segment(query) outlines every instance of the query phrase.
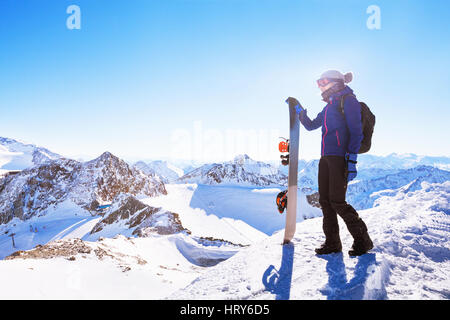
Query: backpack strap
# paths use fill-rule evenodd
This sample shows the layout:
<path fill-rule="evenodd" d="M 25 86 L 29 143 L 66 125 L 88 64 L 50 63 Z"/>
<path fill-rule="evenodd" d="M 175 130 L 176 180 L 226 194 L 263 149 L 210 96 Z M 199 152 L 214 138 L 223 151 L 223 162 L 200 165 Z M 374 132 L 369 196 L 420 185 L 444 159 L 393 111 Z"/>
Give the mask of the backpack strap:
<path fill-rule="evenodd" d="M 348 96 L 354 96 L 355 98 L 355 95 L 350 93 L 348 94 L 344 94 L 346 95 L 341 96 L 340 104 L 340 108 L 339 110 L 344 117 L 345 117 L 344 104 L 345 98 Z"/>

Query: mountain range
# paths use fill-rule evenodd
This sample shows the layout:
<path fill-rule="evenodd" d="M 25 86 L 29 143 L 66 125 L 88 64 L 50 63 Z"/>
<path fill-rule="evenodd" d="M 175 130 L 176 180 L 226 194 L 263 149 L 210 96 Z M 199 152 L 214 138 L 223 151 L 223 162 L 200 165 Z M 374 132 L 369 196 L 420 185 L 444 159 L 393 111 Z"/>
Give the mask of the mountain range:
<path fill-rule="evenodd" d="M 178 179 L 177 182 L 186 183 L 194 183 L 214 185 L 230 185 L 253 186 L 279 186 L 287 183 L 287 176 L 275 167 L 269 164 L 251 159 L 247 154 L 236 156 L 233 160 L 221 163 L 206 164 L 186 174 Z"/>
<path fill-rule="evenodd" d="M 164 185 L 158 177 L 150 176 L 132 167 L 109 152 L 105 152 L 99 158 L 83 163 L 73 160 L 62 158 L 52 160 L 48 159 L 42 163 L 25 169 L 13 175 L 8 175 L 0 180 L 0 223 L 6 223 L 15 218 L 25 220 L 42 213 L 51 206 L 56 206 L 66 201 L 70 201 L 84 209 L 94 213 L 100 205 L 111 203 L 118 195 L 123 194 L 153 196 L 166 193 Z"/>
<path fill-rule="evenodd" d="M 184 171 L 168 162 L 168 161 L 155 160 L 150 162 L 139 161 L 134 164 L 134 167 L 149 175 L 155 175 L 159 176 L 164 183 L 170 183 L 174 182 L 184 174 Z"/>

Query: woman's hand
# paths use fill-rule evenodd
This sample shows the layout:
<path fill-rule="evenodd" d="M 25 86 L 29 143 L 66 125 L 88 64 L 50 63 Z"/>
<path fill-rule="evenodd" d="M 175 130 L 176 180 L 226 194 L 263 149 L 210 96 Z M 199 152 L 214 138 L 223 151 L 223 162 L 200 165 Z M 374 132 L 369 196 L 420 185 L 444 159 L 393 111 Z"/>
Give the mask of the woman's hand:
<path fill-rule="evenodd" d="M 357 154 L 353 154 L 347 153 L 345 156 L 345 158 L 347 166 L 347 181 L 349 182 L 356 178 L 357 174 L 356 163 L 357 165 Z"/>
<path fill-rule="evenodd" d="M 299 101 L 295 98 L 291 97 L 288 97 L 285 102 L 289 104 L 289 106 L 294 106 L 296 110 L 296 113 L 299 114 L 303 111 L 305 110 L 301 105 Z"/>

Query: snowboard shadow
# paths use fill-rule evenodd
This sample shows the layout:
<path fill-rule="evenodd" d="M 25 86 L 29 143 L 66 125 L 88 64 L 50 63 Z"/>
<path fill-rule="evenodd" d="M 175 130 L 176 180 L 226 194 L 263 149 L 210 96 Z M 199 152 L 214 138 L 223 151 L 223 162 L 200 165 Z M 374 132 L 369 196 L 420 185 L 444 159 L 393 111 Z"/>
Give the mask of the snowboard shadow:
<path fill-rule="evenodd" d="M 368 295 L 365 291 L 374 291 L 367 284 L 369 278 L 375 268 L 377 262 L 375 253 L 370 253 L 357 257 L 358 261 L 355 267 L 353 278 L 349 281 L 347 281 L 347 276 L 346 269 L 343 258 L 343 252 L 340 253 L 316 256 L 327 261 L 326 267 L 326 271 L 328 275 L 328 282 L 324 288 L 320 289 L 320 292 L 327 296 L 327 300 L 358 300 L 375 297 L 372 295 Z M 386 298 L 385 294 L 375 296 L 377 300 Z"/>
<path fill-rule="evenodd" d="M 278 270 L 271 264 L 265 271 L 262 278 L 262 282 L 266 290 L 276 295 L 275 300 L 290 300 L 290 295 L 291 285 L 293 266 L 293 259 L 295 248 L 293 243 L 289 243 L 282 246 L 282 259 L 280 269 Z"/>
<path fill-rule="evenodd" d="M 226 218 L 242 221 L 267 235 L 271 235 L 276 231 L 285 227 L 285 216 L 278 213 L 275 202 L 276 197 L 278 192 L 268 193 L 263 193 L 253 192 L 257 187 L 239 186 L 213 185 L 208 185 L 198 184 L 193 193 L 188 206 L 193 209 L 200 209 L 204 211 L 206 215 L 216 215 L 219 219 Z"/>

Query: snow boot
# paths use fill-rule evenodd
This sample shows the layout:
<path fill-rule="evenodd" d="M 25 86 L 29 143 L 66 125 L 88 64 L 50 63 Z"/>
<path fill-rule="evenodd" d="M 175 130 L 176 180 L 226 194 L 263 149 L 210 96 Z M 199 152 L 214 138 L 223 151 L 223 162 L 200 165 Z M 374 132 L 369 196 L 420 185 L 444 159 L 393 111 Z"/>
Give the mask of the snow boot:
<path fill-rule="evenodd" d="M 360 238 L 356 239 L 355 240 L 352 246 L 352 247 L 348 252 L 350 256 L 360 256 L 366 253 L 373 248 L 373 243 L 369 236 L 367 232 L 365 232 Z"/>
<path fill-rule="evenodd" d="M 320 247 L 315 249 L 316 254 L 318 255 L 322 255 L 334 253 L 338 253 L 342 251 L 342 245 L 340 241 L 334 242 L 333 243 L 325 241 Z"/>

